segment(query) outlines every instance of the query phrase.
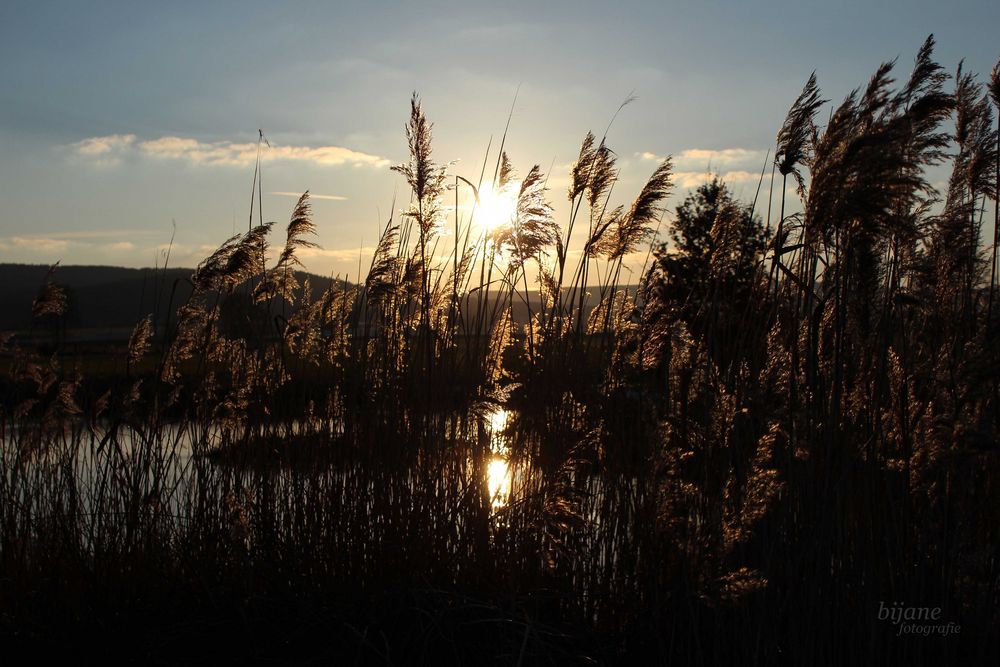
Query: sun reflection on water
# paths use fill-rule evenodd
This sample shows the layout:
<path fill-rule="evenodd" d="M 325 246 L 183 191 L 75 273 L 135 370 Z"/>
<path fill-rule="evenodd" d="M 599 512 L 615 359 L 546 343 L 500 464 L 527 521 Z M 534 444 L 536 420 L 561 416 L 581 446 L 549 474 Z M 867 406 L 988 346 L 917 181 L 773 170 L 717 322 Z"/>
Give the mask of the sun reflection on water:
<path fill-rule="evenodd" d="M 508 460 L 508 449 L 504 432 L 508 419 L 508 412 L 502 408 L 496 410 L 488 415 L 488 420 L 490 431 L 490 446 L 492 457 L 487 467 L 487 484 L 491 505 L 494 510 L 501 508 L 509 501 L 511 489 L 511 472 Z"/>
<path fill-rule="evenodd" d="M 487 475 L 488 489 L 491 501 L 491 506 L 495 509 L 505 506 L 509 499 L 511 482 L 509 466 L 507 462 L 501 458 L 495 457 L 489 462 L 487 470 Z"/>

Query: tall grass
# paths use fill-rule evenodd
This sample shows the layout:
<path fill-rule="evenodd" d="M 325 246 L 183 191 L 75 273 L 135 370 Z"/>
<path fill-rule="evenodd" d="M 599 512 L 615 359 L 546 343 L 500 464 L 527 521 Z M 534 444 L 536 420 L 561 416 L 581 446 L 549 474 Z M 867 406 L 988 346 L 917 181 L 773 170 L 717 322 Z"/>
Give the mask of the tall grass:
<path fill-rule="evenodd" d="M 339 278 L 319 295 L 296 272 L 298 251 L 313 244 L 308 192 L 296 203 L 281 248 L 271 253 L 264 220 L 224 242 L 192 274 L 193 293 L 163 328 L 147 318 L 136 326 L 115 381 L 95 392 L 68 357 L 48 356 L 4 337 L 8 390 L 0 415 L 0 627 L 7 642 L 36 645 L 53 638 L 182 661 L 208 642 L 219 659 L 307 660 L 333 656 L 364 662 L 611 662 L 645 658 L 697 664 L 985 659 L 997 653 L 999 362 L 994 309 L 996 260 L 980 243 L 982 212 L 997 195 L 996 71 L 988 91 L 961 68 L 950 84 L 927 39 L 908 78 L 897 89 L 889 62 L 817 127 L 820 91 L 813 75 L 778 133 L 774 167 L 782 181 L 779 221 L 766 244 L 752 238 L 754 213 L 725 195 L 697 247 L 655 242 L 671 185 L 669 160 L 659 165 L 631 203 L 615 204 L 618 167 L 605 138 L 586 135 L 571 174 L 568 221 L 554 219 L 539 166 L 518 174 L 501 145 L 491 182 L 468 180 L 433 160 L 432 126 L 414 95 L 406 128 L 410 159 L 395 168 L 413 191 L 406 209 L 386 220 L 366 277 L 354 283 Z M 900 638 L 877 615 L 881 603 L 936 607 L 963 628 L 958 637 Z M 463 189 L 478 203 L 485 186 L 516 201 L 509 223 L 486 231 L 456 204 Z M 33 306 L 39 326 L 66 307 L 55 271 Z M 486 472 L 499 456 L 509 465 L 510 498 L 496 502 Z M 654 245 L 639 286 L 622 284 L 623 266 Z M 928 170 L 949 162 L 953 171 L 943 198 L 928 182 Z M 796 180 L 802 211 L 786 214 L 786 179 Z"/>

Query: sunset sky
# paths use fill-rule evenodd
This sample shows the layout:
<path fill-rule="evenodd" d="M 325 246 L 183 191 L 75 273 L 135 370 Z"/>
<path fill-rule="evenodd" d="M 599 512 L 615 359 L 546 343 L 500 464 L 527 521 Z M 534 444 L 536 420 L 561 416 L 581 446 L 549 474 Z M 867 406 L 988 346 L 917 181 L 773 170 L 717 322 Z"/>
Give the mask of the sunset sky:
<path fill-rule="evenodd" d="M 864 82 L 881 61 L 899 58 L 899 75 L 904 77 L 921 42 L 932 31 L 938 39 L 937 59 L 951 72 L 964 56 L 968 68 L 986 76 L 1000 53 L 1000 2 L 810 2 L 488 3 L 253 3 L 23 2 L 3 0 L 0 17 L 0 262 L 151 266 L 177 224 L 172 265 L 190 266 L 235 231 L 246 229 L 258 127 L 270 141 L 263 168 L 264 218 L 284 224 L 299 193 L 311 190 L 321 247 L 306 259 L 310 271 L 352 274 L 393 206 L 406 204 L 405 182 L 388 167 L 406 159 L 405 124 L 411 92 L 417 90 L 434 125 L 436 158 L 467 178 L 477 178 L 491 135 L 497 143 L 516 92 L 507 150 L 519 173 L 538 162 L 550 175 L 551 197 L 562 222 L 567 169 L 588 129 L 600 135 L 620 102 L 633 92 L 638 98 L 619 115 L 607 139 L 620 158 L 622 181 L 614 192 L 623 202 L 631 199 L 660 156 L 674 155 L 679 196 L 710 168 L 727 176 L 736 192 L 751 199 L 764 158 L 791 102 L 815 68 L 824 97 L 836 101 Z"/>

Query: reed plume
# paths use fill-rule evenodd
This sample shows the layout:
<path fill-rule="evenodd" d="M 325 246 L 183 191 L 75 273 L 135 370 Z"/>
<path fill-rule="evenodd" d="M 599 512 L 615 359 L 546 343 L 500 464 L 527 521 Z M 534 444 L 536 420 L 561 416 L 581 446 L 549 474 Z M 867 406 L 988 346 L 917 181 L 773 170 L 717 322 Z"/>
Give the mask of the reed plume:
<path fill-rule="evenodd" d="M 285 245 L 281 252 L 275 265 L 267 271 L 264 278 L 255 289 L 255 297 L 257 301 L 268 300 L 279 297 L 290 303 L 294 302 L 294 293 L 299 287 L 294 274 L 294 268 L 303 266 L 296 253 L 302 249 L 318 248 L 318 244 L 305 238 L 306 235 L 316 235 L 316 228 L 311 218 L 311 208 L 308 190 L 299 197 L 294 208 L 287 228 Z"/>
<path fill-rule="evenodd" d="M 67 296 L 64 288 L 52 281 L 59 263 L 57 263 L 49 268 L 44 282 L 38 294 L 32 302 L 32 316 L 36 319 L 49 315 L 59 316 L 65 312 L 67 305 Z"/>
<path fill-rule="evenodd" d="M 778 133 L 776 143 L 775 162 L 781 175 L 785 177 L 792 175 L 798 183 L 800 191 L 805 188 L 798 166 L 808 159 L 809 151 L 809 144 L 814 132 L 814 116 L 826 100 L 821 99 L 815 71 L 810 76 L 801 93 L 791 107 L 781 128 Z"/>

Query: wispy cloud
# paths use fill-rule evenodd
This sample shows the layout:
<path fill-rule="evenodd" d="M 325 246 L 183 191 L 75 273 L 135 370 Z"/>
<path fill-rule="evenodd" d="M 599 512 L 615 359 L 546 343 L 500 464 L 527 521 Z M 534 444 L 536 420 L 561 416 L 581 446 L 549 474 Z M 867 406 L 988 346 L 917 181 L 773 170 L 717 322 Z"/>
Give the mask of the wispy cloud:
<path fill-rule="evenodd" d="M 165 136 L 155 139 L 139 140 L 132 134 L 116 134 L 90 138 L 74 143 L 70 147 L 77 156 L 99 164 L 116 164 L 127 155 L 184 161 L 195 165 L 218 166 L 250 166 L 257 160 L 257 143 L 205 142 L 189 137 Z M 260 157 L 265 161 L 295 161 L 327 166 L 386 167 L 390 164 L 389 159 L 336 145 L 311 146 L 273 145 L 264 147 Z"/>
<path fill-rule="evenodd" d="M 765 159 L 766 151 L 741 148 L 729 148 L 720 150 L 696 149 L 683 150 L 675 159 L 675 165 L 679 168 L 685 168 L 689 166 L 694 169 L 704 168 L 713 169 L 722 169 L 754 165 L 758 170 Z"/>
<path fill-rule="evenodd" d="M 375 251 L 374 247 L 365 246 L 361 247 L 342 249 L 302 248 L 298 250 L 298 254 L 303 258 L 310 257 L 321 257 L 331 259 L 337 261 L 357 261 L 359 256 L 367 258 L 371 257 Z"/>
<path fill-rule="evenodd" d="M 74 144 L 78 153 L 82 155 L 103 155 L 132 145 L 137 137 L 133 134 L 115 134 L 105 136 L 88 138 Z"/>
<path fill-rule="evenodd" d="M 57 232 L 33 234 L 23 234 L 0 237 L 0 248 L 22 260 L 53 261 L 65 256 L 77 257 L 80 253 L 91 258 L 86 261 L 98 261 L 100 257 L 114 258 L 117 262 L 126 254 L 130 255 L 135 253 L 153 249 L 139 239 L 146 239 L 156 233 L 145 230 L 91 230 L 87 231 Z M 123 237 L 133 239 L 122 241 Z"/>
<path fill-rule="evenodd" d="M 345 196 L 335 195 L 318 194 L 310 192 L 310 199 L 320 200 L 341 201 L 345 201 L 349 199 Z M 267 193 L 271 195 L 299 198 L 302 193 L 279 191 L 275 191 Z"/>
<path fill-rule="evenodd" d="M 729 184 L 756 182 L 760 177 L 759 169 L 766 157 L 768 151 L 742 148 L 730 148 L 717 150 L 693 148 L 684 150 L 672 157 L 674 169 L 673 182 L 680 188 L 693 188 L 709 181 L 716 175 Z M 637 153 L 638 158 L 645 161 L 661 162 L 665 157 L 649 151 Z"/>
<path fill-rule="evenodd" d="M 70 145 L 76 154 L 87 159 L 94 164 L 105 166 L 117 165 L 121 159 L 121 155 L 134 145 L 136 137 L 134 134 L 115 134 L 104 136 L 88 138 Z"/>
<path fill-rule="evenodd" d="M 693 171 L 677 172 L 673 173 L 673 180 L 676 185 L 683 188 L 693 188 L 708 182 L 715 176 L 719 176 L 723 182 L 731 185 L 735 184 L 751 182 L 756 182 L 760 177 L 759 173 L 755 174 L 750 172 L 738 170 L 721 173 L 706 171 Z"/>
<path fill-rule="evenodd" d="M 138 144 L 139 150 L 150 156 L 188 161 L 194 164 L 213 165 L 246 166 L 254 163 L 257 156 L 257 143 L 201 142 L 196 139 L 168 136 L 153 140 L 142 141 Z M 389 160 L 343 147 L 331 145 L 318 147 L 278 145 L 264 148 L 260 156 L 264 161 L 283 160 L 302 161 L 327 166 L 351 165 L 356 166 L 388 166 Z"/>
<path fill-rule="evenodd" d="M 63 252 L 70 246 L 67 240 L 48 237 L 29 236 L 13 236 L 5 239 L 5 243 L 13 249 L 32 252 L 44 252 L 48 253 L 57 252 Z"/>
<path fill-rule="evenodd" d="M 150 236 L 162 234 L 152 230 L 130 229 L 96 229 L 94 230 L 57 231 L 34 234 L 23 234 L 18 236 L 25 239 L 35 239 L 42 238 L 72 240 L 77 239 L 87 239 L 120 238 L 124 236 Z"/>
<path fill-rule="evenodd" d="M 708 149 L 693 148 L 684 150 L 672 156 L 673 166 L 679 171 L 688 171 L 711 170 L 717 171 L 741 168 L 751 171 L 755 168 L 759 170 L 767 154 L 766 150 L 748 149 L 744 148 Z M 661 162 L 665 157 L 649 151 L 636 154 L 643 160 Z"/>

